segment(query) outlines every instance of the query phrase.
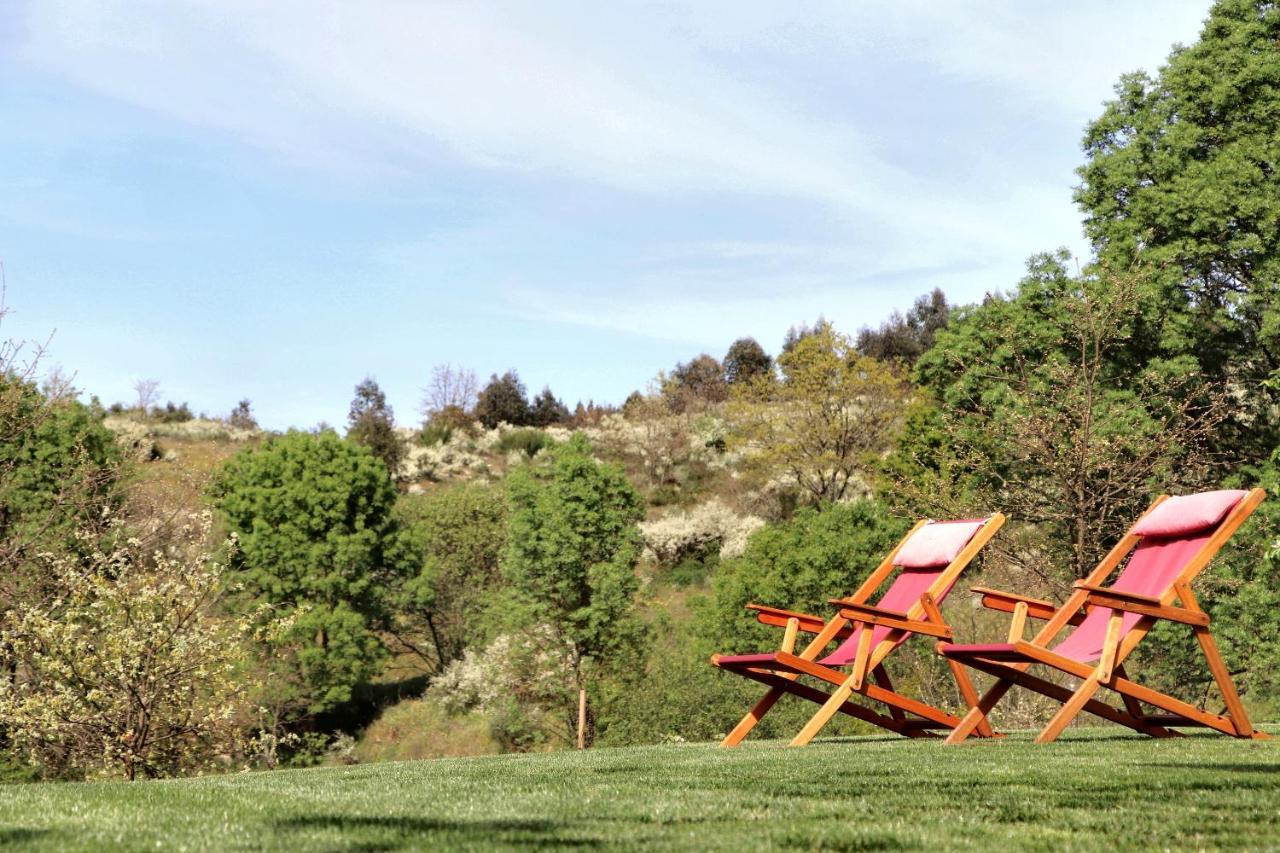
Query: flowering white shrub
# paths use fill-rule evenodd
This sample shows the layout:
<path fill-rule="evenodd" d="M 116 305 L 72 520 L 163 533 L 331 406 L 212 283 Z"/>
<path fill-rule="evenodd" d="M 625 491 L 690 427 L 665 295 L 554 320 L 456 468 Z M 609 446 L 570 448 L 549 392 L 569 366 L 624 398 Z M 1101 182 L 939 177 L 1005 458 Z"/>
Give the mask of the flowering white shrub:
<path fill-rule="evenodd" d="M 647 551 L 660 563 L 673 564 L 687 556 L 716 549 L 721 557 L 727 559 L 741 555 L 752 532 L 765 524 L 758 516 L 739 516 L 717 499 L 697 506 L 691 511 L 680 511 L 657 520 L 640 524 L 641 532 Z"/>
<path fill-rule="evenodd" d="M 102 552 L 86 537 L 87 556 L 42 556 L 52 594 L 42 602 L 5 613 L 0 638 L 0 684 L 0 719 L 13 748 L 53 773 L 92 776 L 161 776 L 204 766 L 237 751 L 241 733 L 236 721 L 247 687 L 240 670 L 251 629 L 251 619 L 219 616 L 216 605 L 224 591 L 223 565 L 210 559 L 211 513 L 193 515 L 177 532 L 166 536 L 157 523 L 127 539 L 121 525 L 113 524 L 118 544 Z"/>

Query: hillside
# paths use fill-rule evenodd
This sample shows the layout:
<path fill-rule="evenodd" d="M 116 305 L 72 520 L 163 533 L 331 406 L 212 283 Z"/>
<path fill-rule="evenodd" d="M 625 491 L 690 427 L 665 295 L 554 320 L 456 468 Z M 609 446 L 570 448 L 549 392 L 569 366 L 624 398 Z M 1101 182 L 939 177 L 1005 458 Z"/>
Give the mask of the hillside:
<path fill-rule="evenodd" d="M 800 751 L 774 741 L 728 751 L 707 744 L 645 747 L 382 764 L 139 783 L 9 785 L 0 797 L 0 842 L 37 850 L 118 849 L 203 849 L 374 850 L 613 845 L 701 850 L 787 847 L 855 850 L 1037 848 L 1077 849 L 1264 848 L 1280 845 L 1280 742 L 1236 742 L 1208 735 L 1164 741 L 1077 732 L 1052 748 L 1038 748 L 1021 734 L 999 743 L 957 748 L 880 736 L 821 742 Z"/>

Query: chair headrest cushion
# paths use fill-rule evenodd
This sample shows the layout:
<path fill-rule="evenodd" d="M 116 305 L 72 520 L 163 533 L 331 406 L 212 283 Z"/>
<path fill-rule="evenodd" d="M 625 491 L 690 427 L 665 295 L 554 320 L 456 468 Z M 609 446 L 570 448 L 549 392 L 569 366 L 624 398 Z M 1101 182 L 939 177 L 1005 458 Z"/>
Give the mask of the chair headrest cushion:
<path fill-rule="evenodd" d="M 949 565 L 986 521 L 984 520 L 930 522 L 916 530 L 899 551 L 894 560 L 894 564 L 903 568 L 923 568 Z"/>
<path fill-rule="evenodd" d="M 1241 490 L 1219 490 L 1169 498 L 1161 503 L 1134 526 L 1132 532 L 1139 535 L 1154 537 L 1181 537 L 1216 527 L 1248 492 Z"/>

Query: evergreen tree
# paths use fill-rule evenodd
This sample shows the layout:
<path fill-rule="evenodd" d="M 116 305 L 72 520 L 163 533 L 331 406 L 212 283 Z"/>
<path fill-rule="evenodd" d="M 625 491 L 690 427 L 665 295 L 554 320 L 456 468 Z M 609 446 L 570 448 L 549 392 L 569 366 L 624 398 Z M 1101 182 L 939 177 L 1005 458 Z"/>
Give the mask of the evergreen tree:
<path fill-rule="evenodd" d="M 530 411 L 525 388 L 514 369 L 506 372 L 500 377 L 494 374 L 483 390 L 479 393 L 475 409 L 476 416 L 487 429 L 492 429 L 504 422 L 514 426 L 524 426 L 530 423 Z"/>
<path fill-rule="evenodd" d="M 355 394 L 349 410 L 347 438 L 370 449 L 385 465 L 392 479 L 398 476 L 401 464 L 406 454 L 404 443 L 396 432 L 393 409 L 387 402 L 385 395 L 373 378 L 368 377 L 355 387 Z"/>

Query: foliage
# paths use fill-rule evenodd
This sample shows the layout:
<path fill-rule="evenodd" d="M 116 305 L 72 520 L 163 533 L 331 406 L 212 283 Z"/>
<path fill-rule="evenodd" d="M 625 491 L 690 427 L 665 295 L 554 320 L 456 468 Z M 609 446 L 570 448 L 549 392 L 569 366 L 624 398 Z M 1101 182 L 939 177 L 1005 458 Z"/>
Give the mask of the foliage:
<path fill-rule="evenodd" d="M 437 703 L 422 699 L 404 701 L 390 707 L 365 731 L 354 750 L 354 757 L 362 762 L 418 760 L 460 756 L 490 755 L 499 752 L 500 746 L 491 733 L 488 717 L 477 711 L 455 716 L 448 715 Z"/>
<path fill-rule="evenodd" d="M 235 754 L 240 738 L 235 714 L 244 700 L 245 686 L 240 669 L 250 628 L 250 618 L 231 619 L 218 616 L 217 604 L 225 592 L 224 566 L 209 556 L 210 514 L 191 519 L 167 540 L 157 524 L 135 536 L 120 536 L 110 551 L 92 550 L 85 558 L 48 556 L 45 566 L 55 596 L 8 613 L 0 637 L 0 668 L 15 675 L 0 680 L 0 716 L 14 745 L 52 775 L 121 776 L 125 778 L 166 775 L 210 765 L 218 756 Z"/>
<path fill-rule="evenodd" d="M 773 371 L 773 360 L 753 337 L 744 337 L 733 342 L 726 353 L 723 362 L 724 381 L 730 386 L 750 381 Z"/>
<path fill-rule="evenodd" d="M 496 449 L 503 453 L 519 452 L 530 459 L 534 458 L 539 452 L 555 444 L 554 440 L 543 430 L 531 428 L 504 431 L 499 439 Z"/>
<path fill-rule="evenodd" d="M 396 432 L 393 409 L 387 402 L 385 395 L 374 379 L 368 377 L 356 386 L 349 412 L 347 438 L 370 449 L 376 457 L 382 460 L 390 476 L 397 477 L 406 454 L 404 443 Z"/>
<path fill-rule="evenodd" d="M 788 521 L 763 527 L 753 533 L 741 558 L 723 561 L 713 581 L 713 597 L 700 617 L 702 633 L 714 650 L 726 652 L 748 652 L 777 647 L 777 629 L 760 625 L 743 609 L 748 601 L 822 615 L 830 613 L 829 599 L 852 593 L 900 540 L 910 525 L 905 520 L 891 516 L 883 504 L 868 500 L 834 505 L 821 512 L 808 508 L 801 509 Z"/>
<path fill-rule="evenodd" d="M 738 557 L 743 553 L 751 533 L 763 525 L 764 521 L 753 516 L 739 516 L 719 500 L 713 499 L 700 504 L 688 511 L 678 511 L 659 519 L 642 523 L 640 528 L 645 546 L 661 564 L 673 565 L 688 557 L 701 557 L 708 553 L 714 553 L 724 558 Z"/>
<path fill-rule="evenodd" d="M 279 671 L 272 684 L 285 703 L 317 712 L 349 699 L 353 688 L 374 674 L 385 650 L 374 632 L 388 624 L 391 591 L 418 572 L 421 558 L 392 513 L 396 495 L 383 464 L 368 449 L 341 439 L 330 430 L 316 434 L 292 431 L 242 451 L 226 463 L 211 491 L 216 505 L 240 539 L 241 550 L 232 564 L 253 600 L 265 602 L 294 620 L 291 632 L 274 641 L 270 664 Z"/>
<path fill-rule="evenodd" d="M 764 376 L 736 387 L 729 415 L 733 430 L 728 441 L 731 449 L 748 451 L 747 465 L 762 480 L 783 472 L 817 505 L 845 499 L 870 470 L 873 460 L 889 448 L 905 412 L 909 391 L 906 381 L 890 366 L 858 354 L 848 339 L 824 323 L 817 329 L 805 335 L 778 358 L 782 382 Z"/>
<path fill-rule="evenodd" d="M 491 376 L 489 383 L 479 392 L 475 409 L 476 418 L 488 429 L 493 429 L 503 422 L 515 426 L 522 426 L 530 424 L 530 412 L 525 388 L 515 370 L 509 370 L 500 377 L 495 374 Z"/>
<path fill-rule="evenodd" d="M 573 719 L 564 709 L 577 699 L 564 673 L 573 666 L 573 650 L 551 626 L 534 626 L 523 631 L 500 635 L 484 647 L 471 647 L 434 680 L 425 697 L 456 717 L 479 712 L 489 719 L 491 732 L 506 751 L 524 751 L 568 744 L 574 738 Z"/>
<path fill-rule="evenodd" d="M 1140 256 L 1160 273 L 1161 294 L 1179 320 L 1162 329 L 1159 345 L 1168 352 L 1193 358 L 1201 371 L 1239 390 L 1226 436 L 1233 449 L 1258 462 L 1279 442 L 1280 420 L 1275 405 L 1280 396 L 1276 372 L 1280 365 L 1280 141 L 1280 49 L 1280 8 L 1266 0 L 1220 0 L 1213 5 L 1198 43 L 1174 51 L 1156 78 L 1141 72 L 1124 76 L 1116 86 L 1116 96 L 1087 130 L 1083 142 L 1088 160 L 1079 171 L 1082 181 L 1075 198 L 1085 215 L 1085 229 L 1100 257 L 1121 269 Z"/>
<path fill-rule="evenodd" d="M 59 552 L 76 547 L 76 533 L 92 528 L 101 530 L 103 512 L 119 506 L 121 499 L 122 452 L 113 435 L 102 423 L 102 414 L 69 397 L 52 400 L 40 392 L 33 382 L 14 372 L 3 373 L 5 352 L 0 351 L 0 611 L 41 597 L 42 573 L 32 561 L 40 551 Z"/>
<path fill-rule="evenodd" d="M 533 400 L 529 413 L 529 424 L 535 427 L 544 427 L 566 423 L 571 417 L 568 409 L 560 399 L 556 398 L 549 387 L 544 387 L 541 393 Z"/>
<path fill-rule="evenodd" d="M 227 422 L 230 427 L 241 430 L 257 430 L 258 426 L 256 419 L 252 412 L 251 401 L 246 398 L 239 401 L 228 416 Z"/>
<path fill-rule="evenodd" d="M 396 634 L 438 671 L 462 654 L 463 648 L 483 638 L 485 609 L 502 582 L 499 560 L 506 542 L 506 498 L 502 489 L 483 485 L 458 484 L 439 488 L 420 496 L 404 496 L 396 512 L 406 526 L 422 558 L 420 573 L 404 583 Z"/>
<path fill-rule="evenodd" d="M 1046 554 L 1032 555 L 1032 562 L 1069 568 L 1065 574 L 1031 568 L 1061 585 L 1087 574 L 1155 493 L 1212 482 L 1205 452 L 1226 402 L 1187 359 L 1166 359 L 1146 351 L 1147 333 L 1160 320 L 1149 278 L 1141 270 L 1115 275 L 1100 268 L 1089 275 L 1069 276 L 1061 257 L 1036 259 L 1014 297 L 993 299 L 958 318 L 917 365 L 917 376 L 939 398 L 941 437 L 931 452 L 917 435 L 906 440 L 915 446 L 898 454 L 924 451 L 924 458 L 909 459 L 917 471 L 892 485 L 916 511 L 949 516 L 999 507 L 1020 523 L 1037 525 Z M 939 471 L 961 478 L 961 484 L 940 483 Z"/>
<path fill-rule="evenodd" d="M 663 386 L 663 395 L 672 411 L 677 413 L 704 408 L 708 405 L 723 402 L 728 396 L 724 367 L 713 357 L 704 353 L 687 362 L 678 364 Z"/>
<path fill-rule="evenodd" d="M 895 360 L 911 364 L 932 347 L 937 331 L 946 327 L 950 319 L 951 306 L 947 303 L 945 295 L 940 289 L 934 289 L 931 293 L 919 296 L 905 317 L 896 310 L 875 330 L 863 326 L 857 337 L 857 349 L 862 354 L 880 360 Z"/>
<path fill-rule="evenodd" d="M 584 688 L 596 669 L 622 667 L 637 654 L 645 632 L 634 611 L 638 582 L 633 570 L 641 549 L 637 522 L 643 517 L 640 500 L 619 467 L 594 461 L 588 441 L 580 433 L 509 475 L 507 485 L 511 510 L 508 543 L 501 570 L 513 590 L 507 613 L 515 625 L 550 629 L 556 645 L 563 644 L 569 651 L 567 679 Z"/>

